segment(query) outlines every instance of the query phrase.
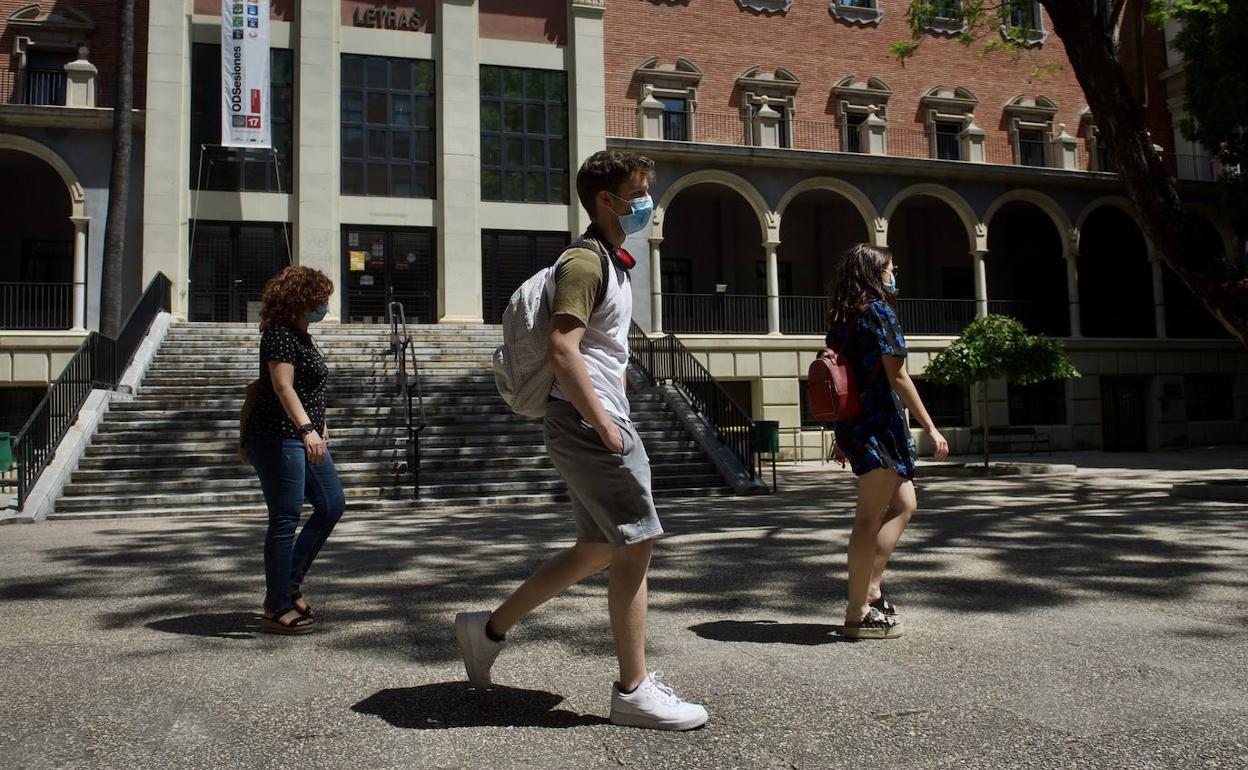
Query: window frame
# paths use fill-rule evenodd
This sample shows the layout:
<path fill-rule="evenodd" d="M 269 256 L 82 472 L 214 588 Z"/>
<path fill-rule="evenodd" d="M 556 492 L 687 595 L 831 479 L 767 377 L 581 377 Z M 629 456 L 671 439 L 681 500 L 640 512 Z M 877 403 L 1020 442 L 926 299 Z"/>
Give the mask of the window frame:
<path fill-rule="evenodd" d="M 219 89 L 197 87 L 196 74 L 197 66 L 211 71 L 213 79 L 220 75 L 220 43 L 193 43 L 191 59 L 191 96 L 189 116 L 189 190 L 196 191 L 279 193 L 291 194 L 293 186 L 293 163 L 295 112 L 295 91 L 297 72 L 294 49 L 270 47 L 270 68 L 269 113 L 273 146 L 271 150 L 221 146 L 221 102 Z M 264 185 L 250 184 L 251 168 L 263 168 Z M 213 185 L 213 170 L 218 163 L 227 169 L 225 179 Z M 274 67 L 274 59 L 287 58 L 287 64 Z M 274 79 L 283 72 L 289 73 L 289 81 Z M 279 118 L 279 98 L 284 116 Z"/>
<path fill-rule="evenodd" d="M 571 199 L 570 125 L 572 118 L 569 110 L 567 73 L 561 70 L 491 65 L 481 65 L 480 72 L 482 85 L 480 98 L 481 122 L 481 201 L 490 202 L 525 203 L 567 205 Z M 529 122 L 536 109 L 541 111 L 544 131 L 529 131 Z M 487 106 L 498 110 L 497 128 L 487 128 Z M 512 174 L 519 174 L 520 196 L 508 194 Z M 530 93 L 534 77 L 540 76 L 542 94 L 540 98 Z M 550 123 L 560 110 L 563 116 L 562 132 L 556 132 Z M 512 77 L 519 77 L 519 96 L 507 94 Z M 562 82 L 560 98 L 551 98 L 552 82 Z M 509 120 L 517 116 L 523 125 L 520 131 L 509 129 Z M 542 195 L 534 195 L 534 180 L 543 178 Z M 542 158 L 540 163 L 534 162 L 534 148 L 540 145 Z M 513 148 L 518 148 L 521 162 L 512 160 Z M 489 77 L 496 78 L 493 89 L 486 86 Z M 488 146 L 497 141 L 497 153 L 492 152 Z M 497 175 L 496 188 L 489 175 Z M 561 164 L 557 167 L 553 161 L 557 156 Z M 559 158 L 560 143 L 564 150 Z"/>
<path fill-rule="evenodd" d="M 1234 375 L 1224 374 L 1186 374 L 1183 379 L 1183 396 L 1186 422 L 1235 422 L 1235 390 Z M 1210 385 L 1216 385 L 1218 390 L 1225 386 L 1225 393 L 1214 393 Z M 1214 397 L 1225 397 L 1225 404 L 1216 403 Z M 1217 414 L 1223 416 L 1211 416 Z"/>
<path fill-rule="evenodd" d="M 1010 426 L 1060 426 L 1069 424 L 1069 412 L 1067 404 L 1068 392 L 1066 380 L 1049 380 L 1026 386 L 1009 383 L 1007 387 L 1007 403 Z M 1051 388 L 1053 392 L 1044 392 Z"/>
<path fill-rule="evenodd" d="M 438 150 L 437 121 L 436 62 L 426 59 L 345 53 L 341 57 L 339 136 L 339 194 L 343 196 L 412 199 L 435 199 L 437 194 L 437 166 Z M 386 62 L 386 81 L 383 87 L 370 82 L 370 67 L 377 62 Z M 369 112 L 376 96 L 383 96 L 386 115 L 384 122 L 371 121 Z M 394 169 L 406 169 L 409 192 L 396 195 Z M 396 64 L 410 67 L 408 88 L 397 87 L 394 82 Z M 385 192 L 373 191 L 370 185 L 373 169 L 385 169 Z M 360 131 L 359 156 L 348 156 L 348 131 Z M 358 85 L 348 85 L 345 72 L 353 61 L 359 61 L 360 80 Z M 399 98 L 408 100 L 407 124 L 395 121 L 395 105 L 402 103 Z M 396 138 L 407 134 L 407 159 L 395 158 Z M 347 103 L 351 96 L 358 96 L 359 119 L 348 119 Z M 428 106 L 428 125 L 417 122 L 421 111 L 418 106 L 423 99 Z M 358 171 L 358 186 L 348 187 L 349 179 L 355 177 L 355 173 L 348 173 L 349 166 Z M 371 144 L 380 135 L 381 155 L 374 155 Z M 418 173 L 425 176 L 425 194 L 419 194 Z M 427 146 L 427 160 L 418 160 L 421 145 Z M 421 79 L 415 67 L 422 67 L 428 71 Z M 423 91 L 418 87 L 422 79 L 427 87 Z M 422 133 L 429 138 L 421 141 Z"/>

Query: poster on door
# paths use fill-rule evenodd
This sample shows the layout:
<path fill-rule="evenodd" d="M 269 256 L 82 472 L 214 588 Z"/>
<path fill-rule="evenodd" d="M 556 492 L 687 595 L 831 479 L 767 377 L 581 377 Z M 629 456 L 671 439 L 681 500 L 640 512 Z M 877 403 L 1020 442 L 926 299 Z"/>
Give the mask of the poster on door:
<path fill-rule="evenodd" d="M 269 0 L 222 0 L 222 90 L 222 119 L 221 146 L 271 149 L 270 94 L 270 57 Z"/>
<path fill-rule="evenodd" d="M 365 251 L 359 250 L 349 250 L 349 270 L 352 272 L 362 272 L 366 270 L 366 259 L 367 255 Z"/>

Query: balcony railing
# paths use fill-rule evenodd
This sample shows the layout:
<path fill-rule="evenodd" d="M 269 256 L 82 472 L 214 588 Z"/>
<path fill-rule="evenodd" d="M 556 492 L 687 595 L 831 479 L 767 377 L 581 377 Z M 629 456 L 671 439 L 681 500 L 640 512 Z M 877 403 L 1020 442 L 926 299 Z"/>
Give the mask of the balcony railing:
<path fill-rule="evenodd" d="M 732 295 L 685 295 L 663 294 L 663 325 L 665 331 L 680 333 L 767 333 L 767 297 Z M 903 331 L 910 334 L 957 336 L 976 318 L 976 300 L 901 298 L 895 303 Z M 1033 333 L 1061 336 L 1070 334 L 1067 304 L 1001 300 L 990 300 L 989 313 L 1011 316 L 1018 319 Z M 781 332 L 785 334 L 824 334 L 827 330 L 827 299 L 819 296 L 783 296 L 779 298 Z"/>
<path fill-rule="evenodd" d="M 72 327 L 73 311 L 73 285 L 66 283 L 0 283 L 0 330 L 64 330 Z"/>
<path fill-rule="evenodd" d="M 690 333 L 717 333 L 766 334 L 768 330 L 767 296 L 759 296 L 719 294 L 664 294 L 662 299 L 664 331 Z"/>
<path fill-rule="evenodd" d="M 64 71 L 28 69 L 25 72 L 25 81 L 23 91 L 23 103 L 30 105 L 52 105 L 61 106 L 65 105 L 67 77 Z"/>
<path fill-rule="evenodd" d="M 857 152 L 861 149 L 854 142 L 846 143 L 841 125 L 829 116 L 828 120 L 797 119 L 786 121 L 789 149 L 828 152 Z M 739 146 L 751 146 L 751 129 L 744 116 L 738 113 L 718 113 L 698 111 L 693 116 L 687 140 L 694 143 Z M 889 126 L 885 133 L 886 156 L 923 159 L 934 159 L 935 144 L 930 133 L 924 129 Z M 635 108 L 612 106 L 607 108 L 607 132 L 609 136 L 624 138 L 639 138 L 639 127 Z M 988 136 L 984 142 L 985 161 L 992 164 L 1016 165 L 1012 143 L 1007 138 Z M 963 158 L 961 140 L 955 135 L 941 134 L 936 140 L 947 144 L 946 153 Z"/>

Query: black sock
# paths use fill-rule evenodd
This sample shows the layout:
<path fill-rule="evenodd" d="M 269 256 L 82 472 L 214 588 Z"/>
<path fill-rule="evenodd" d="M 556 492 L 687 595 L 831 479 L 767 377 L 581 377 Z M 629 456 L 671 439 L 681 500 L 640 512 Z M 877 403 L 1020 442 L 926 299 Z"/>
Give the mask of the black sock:
<path fill-rule="evenodd" d="M 492 628 L 488 620 L 484 629 L 486 637 L 497 644 L 505 641 L 505 634 L 501 635 L 495 633 Z"/>
<path fill-rule="evenodd" d="M 627 690 L 623 688 L 621 684 L 617 681 L 616 686 L 618 691 L 623 695 L 627 695 L 631 694 L 636 691 L 637 687 L 632 688 Z"/>

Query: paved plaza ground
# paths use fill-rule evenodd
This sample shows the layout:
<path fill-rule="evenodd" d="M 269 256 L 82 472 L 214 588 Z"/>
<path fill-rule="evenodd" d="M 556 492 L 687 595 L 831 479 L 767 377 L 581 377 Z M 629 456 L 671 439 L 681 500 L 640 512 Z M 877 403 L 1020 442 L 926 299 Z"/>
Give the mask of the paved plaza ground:
<path fill-rule="evenodd" d="M 1169 497 L 1174 481 L 1245 475 L 1248 451 L 1219 450 L 1140 455 L 1056 455 L 1081 467 L 1074 477 L 973 480 L 934 477 L 920 485 L 921 510 L 900 549 L 886 590 L 906 614 L 908 635 L 890 642 L 842 643 L 829 632 L 843 610 L 844 556 L 853 499 L 852 476 L 826 466 L 783 469 L 779 496 L 681 501 L 661 510 L 670 533 L 657 550 L 652 578 L 651 661 L 682 694 L 707 704 L 712 722 L 693 734 L 662 734 L 606 724 L 614 667 L 601 577 L 571 590 L 519 627 L 495 669 L 498 689 L 481 693 L 466 688 L 450 621 L 456 610 L 488 608 L 565 538 L 568 528 L 561 507 L 420 513 L 381 519 L 346 516 L 305 587 L 324 620 L 311 637 L 279 638 L 258 633 L 263 520 L 182 519 L 100 520 L 0 526 L 0 768 L 1184 768 L 1248 768 L 1248 506 Z"/>

